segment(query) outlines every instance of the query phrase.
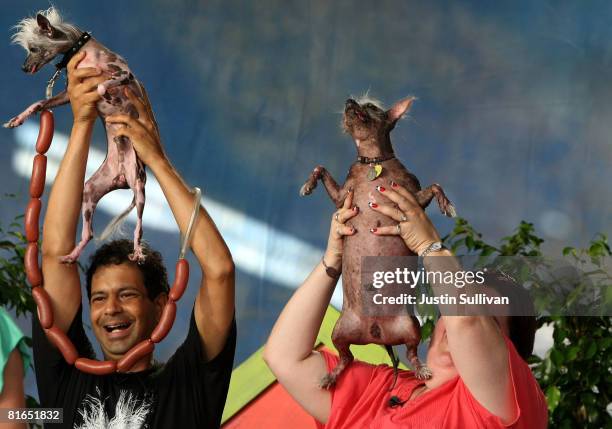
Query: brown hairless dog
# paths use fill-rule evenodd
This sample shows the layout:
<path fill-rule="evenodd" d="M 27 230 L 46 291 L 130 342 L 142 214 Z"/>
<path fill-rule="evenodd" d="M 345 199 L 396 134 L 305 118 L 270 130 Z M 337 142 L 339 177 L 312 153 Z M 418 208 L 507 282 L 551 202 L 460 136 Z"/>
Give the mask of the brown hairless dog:
<path fill-rule="evenodd" d="M 367 308 L 366 292 L 361 282 L 361 265 L 363 256 L 404 256 L 413 255 L 399 236 L 378 236 L 367 232 L 373 225 L 384 226 L 391 224 L 389 218 L 373 210 L 363 210 L 360 215 L 352 219 L 352 226 L 357 230 L 366 232 L 345 237 L 342 270 L 344 300 L 341 317 L 337 322 L 332 333 L 332 340 L 340 355 L 340 362 L 321 382 L 321 387 L 328 388 L 334 385 L 338 377 L 354 358 L 349 348 L 350 344 L 379 344 L 387 346 L 397 372 L 398 361 L 393 354 L 391 346 L 405 344 L 407 348 L 407 357 L 414 369 L 416 377 L 424 380 L 432 375 L 429 369 L 417 357 L 417 347 L 420 341 L 420 326 L 417 318 L 409 313 L 405 306 L 398 315 L 396 308 L 392 317 L 385 313 L 385 308 Z M 415 98 L 409 97 L 398 102 L 386 112 L 378 103 L 368 99 L 347 99 L 343 117 L 343 129 L 354 138 L 357 149 L 357 161 L 351 166 L 344 184 L 340 186 L 323 166 L 317 166 L 299 192 L 301 196 L 310 195 L 320 179 L 336 207 L 341 207 L 349 189 L 354 192 L 353 203 L 358 207 L 375 204 L 376 186 L 389 186 L 393 182 L 403 186 L 414 194 L 422 208 L 426 208 L 435 196 L 442 213 L 448 216 L 455 216 L 455 209 L 439 185 L 434 184 L 422 190 L 417 178 L 406 169 L 394 154 L 390 139 L 390 133 L 398 121 L 410 108 Z"/>

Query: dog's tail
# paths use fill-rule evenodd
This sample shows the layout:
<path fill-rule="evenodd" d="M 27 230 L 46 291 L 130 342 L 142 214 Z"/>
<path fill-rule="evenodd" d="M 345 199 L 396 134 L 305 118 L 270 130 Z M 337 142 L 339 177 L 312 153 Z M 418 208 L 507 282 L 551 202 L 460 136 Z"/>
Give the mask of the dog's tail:
<path fill-rule="evenodd" d="M 111 220 L 111 221 L 106 227 L 98 238 L 96 239 L 101 241 L 105 240 L 116 233 L 120 228 L 125 219 L 133 208 L 135 208 L 136 201 L 134 197 L 131 204 L 121 213 Z"/>

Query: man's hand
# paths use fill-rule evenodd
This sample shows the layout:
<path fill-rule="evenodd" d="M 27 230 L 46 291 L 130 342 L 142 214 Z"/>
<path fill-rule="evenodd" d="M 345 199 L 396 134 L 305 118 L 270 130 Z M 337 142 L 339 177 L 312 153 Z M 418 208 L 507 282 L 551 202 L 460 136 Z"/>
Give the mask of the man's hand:
<path fill-rule="evenodd" d="M 138 113 L 138 118 L 134 118 L 129 115 L 122 114 L 109 116 L 105 119 L 107 123 L 121 124 L 116 135 L 128 137 L 136 151 L 138 156 L 145 164 L 150 165 L 158 161 L 166 159 L 160 139 L 158 128 L 150 105 L 148 99 L 144 101 L 137 97 L 128 87 L 124 89 L 125 94 L 134 105 Z"/>
<path fill-rule="evenodd" d="M 97 85 L 108 79 L 101 74 L 101 70 L 93 67 L 83 68 L 77 68 L 80 61 L 85 58 L 86 52 L 80 50 L 70 61 L 67 66 L 68 80 L 68 84 L 67 91 L 73 113 L 74 124 L 92 124 L 98 116 L 96 104 L 101 98 L 97 91 Z"/>

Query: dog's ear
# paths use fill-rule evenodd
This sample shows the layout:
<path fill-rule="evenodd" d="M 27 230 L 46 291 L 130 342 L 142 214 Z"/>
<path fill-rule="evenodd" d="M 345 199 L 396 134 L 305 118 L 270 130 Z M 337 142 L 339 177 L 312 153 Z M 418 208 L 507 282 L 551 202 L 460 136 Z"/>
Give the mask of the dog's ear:
<path fill-rule="evenodd" d="M 49 38 L 53 38 L 56 34 L 56 30 L 55 29 L 51 24 L 49 20 L 43 15 L 38 13 L 36 17 L 38 25 L 42 33 L 47 35 Z"/>
<path fill-rule="evenodd" d="M 416 97 L 410 96 L 395 103 L 387 112 L 387 117 L 390 122 L 394 123 L 398 120 L 409 111 L 413 103 L 416 99 Z"/>

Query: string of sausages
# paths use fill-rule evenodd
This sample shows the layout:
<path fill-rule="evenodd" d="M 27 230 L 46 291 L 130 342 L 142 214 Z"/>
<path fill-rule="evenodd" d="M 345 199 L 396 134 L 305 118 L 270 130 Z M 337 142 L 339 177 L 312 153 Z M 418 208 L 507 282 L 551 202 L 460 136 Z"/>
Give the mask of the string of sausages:
<path fill-rule="evenodd" d="M 27 245 L 24 257 L 24 264 L 27 279 L 32 288 L 32 295 L 37 307 L 37 314 L 41 325 L 51 343 L 60 351 L 67 363 L 86 373 L 101 375 L 109 374 L 115 372 L 127 372 L 139 361 L 147 355 L 153 352 L 155 345 L 165 338 L 173 326 L 176 316 L 176 303 L 185 292 L 189 276 L 189 265 L 182 253 L 176 264 L 175 278 L 169 293 L 167 302 L 162 312 L 159 322 L 149 338 L 137 344 L 118 361 L 101 361 L 80 357 L 73 343 L 63 331 L 54 325 L 54 316 L 49 296 L 43 286 L 44 281 L 39 262 L 39 219 L 41 208 L 41 197 L 44 191 L 46 175 L 47 158 L 46 154 L 51 144 L 54 132 L 54 120 L 52 112 L 48 110 L 43 110 L 40 115 L 40 126 L 36 144 L 37 154 L 34 158 L 30 187 L 30 200 L 26 208 L 24 221 Z"/>

